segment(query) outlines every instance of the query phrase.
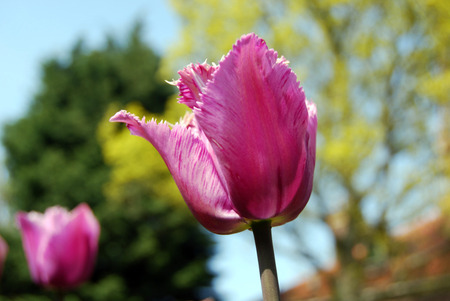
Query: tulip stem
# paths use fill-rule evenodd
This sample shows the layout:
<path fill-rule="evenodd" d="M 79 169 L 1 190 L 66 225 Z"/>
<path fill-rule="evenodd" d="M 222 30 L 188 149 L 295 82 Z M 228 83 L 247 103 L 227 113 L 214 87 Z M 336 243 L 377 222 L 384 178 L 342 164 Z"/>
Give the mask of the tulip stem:
<path fill-rule="evenodd" d="M 267 220 L 267 221 L 252 222 L 252 229 L 254 236 L 256 247 L 259 266 L 261 283 L 264 301 L 280 301 L 280 294 L 278 282 L 274 252 L 272 240 L 271 227 L 271 222 Z"/>

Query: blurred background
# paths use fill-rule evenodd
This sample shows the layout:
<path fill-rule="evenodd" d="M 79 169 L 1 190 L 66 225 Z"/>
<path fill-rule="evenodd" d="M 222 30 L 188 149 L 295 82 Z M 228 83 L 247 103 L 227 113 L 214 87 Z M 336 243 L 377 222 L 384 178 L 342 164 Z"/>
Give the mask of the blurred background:
<path fill-rule="evenodd" d="M 249 231 L 229 236 L 212 235 L 200 227 L 187 209 L 163 162 L 148 142 L 130 135 L 126 127 L 106 121 L 118 110 L 126 109 L 137 115 L 177 121 L 187 109 L 176 103 L 177 91 L 163 81 L 178 78 L 177 71 L 192 62 L 218 62 L 242 34 L 255 32 L 289 61 L 309 99 L 317 103 L 319 124 L 317 162 L 313 195 L 305 210 L 296 221 L 274 229 L 274 241 L 283 300 L 450 300 L 450 88 L 450 8 L 445 0 L 422 0 L 374 1 L 368 0 L 261 0 L 181 0 L 66 2 L 46 0 L 37 2 L 0 1 L 0 96 L 1 148 L 0 233 L 10 246 L 0 285 L 0 300 L 52 300 L 52 292 L 42 290 L 31 282 L 14 216 L 17 211 L 42 210 L 57 203 L 70 209 L 83 201 L 90 205 L 102 225 L 99 254 L 92 280 L 68 294 L 67 300 L 195 300 L 211 297 L 220 300 L 260 300 L 261 295 L 253 238 Z"/>

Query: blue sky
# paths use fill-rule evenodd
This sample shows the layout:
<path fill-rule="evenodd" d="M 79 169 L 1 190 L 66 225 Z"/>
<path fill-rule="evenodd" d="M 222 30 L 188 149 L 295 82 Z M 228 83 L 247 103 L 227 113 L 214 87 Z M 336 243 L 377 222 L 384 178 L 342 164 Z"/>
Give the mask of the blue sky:
<path fill-rule="evenodd" d="M 25 114 L 32 97 L 39 87 L 40 77 L 40 64 L 47 58 L 57 56 L 63 57 L 72 47 L 76 40 L 82 37 L 90 48 L 102 45 L 106 34 L 110 33 L 119 38 L 124 37 L 129 31 L 136 19 L 141 18 L 146 24 L 145 39 L 160 55 L 176 40 L 181 24 L 175 13 L 170 9 L 169 1 L 158 0 L 112 1 L 103 0 L 91 1 L 60 1 L 52 0 L 26 1 L 5 0 L 0 3 L 0 126 L 15 120 Z M 259 299 L 260 293 L 259 275 L 253 238 L 250 232 L 246 232 L 229 236 L 214 236 L 218 243 L 218 253 L 211 263 L 211 267 L 218 275 L 214 283 L 216 290 L 220 293 L 224 300 L 243 301 Z M 281 288 L 286 289 L 295 284 L 310 272 L 306 263 L 299 261 L 292 261 L 277 248 L 280 242 L 283 246 L 288 239 L 276 228 L 274 234 L 279 275 Z M 6 171 L 1 163 L 0 168 L 0 181 L 5 181 Z M 0 147 L 0 161 L 4 160 L 4 150 Z M 311 239 L 318 240 L 320 236 L 312 234 Z M 324 239 L 322 245 L 327 244 Z"/>
<path fill-rule="evenodd" d="M 145 39 L 161 54 L 176 37 L 180 24 L 173 11 L 168 6 L 168 1 L 157 0 L 147 1 L 142 0 L 130 2 L 126 1 L 116 1 L 112 6 L 110 1 L 103 0 L 95 1 L 55 1 L 51 0 L 33 1 L 19 1 L 8 0 L 0 2 L 0 65 L 1 109 L 0 122 L 16 119 L 24 113 L 31 98 L 38 86 L 40 65 L 45 58 L 64 55 L 70 50 L 77 39 L 81 37 L 86 40 L 89 46 L 94 47 L 102 44 L 106 34 L 112 33 L 116 36 L 122 37 L 127 34 L 137 18 L 141 18 L 147 23 Z"/>

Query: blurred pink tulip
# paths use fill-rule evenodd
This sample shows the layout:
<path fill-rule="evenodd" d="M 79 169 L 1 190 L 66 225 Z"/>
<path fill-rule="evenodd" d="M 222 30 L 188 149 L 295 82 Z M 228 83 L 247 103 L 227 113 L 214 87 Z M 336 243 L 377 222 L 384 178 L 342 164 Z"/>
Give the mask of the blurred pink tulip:
<path fill-rule="evenodd" d="M 7 254 L 9 249 L 7 244 L 5 240 L 0 236 L 0 278 L 1 278 L 3 270 L 3 266 L 6 259 Z"/>
<path fill-rule="evenodd" d="M 100 226 L 96 218 L 87 204 L 81 203 L 71 213 L 59 206 L 49 207 L 44 214 L 36 212 L 19 212 L 16 217 L 18 225 L 21 231 L 23 246 L 32 278 L 35 283 L 44 287 L 64 289 L 76 287 L 89 278 L 93 269 L 97 255 Z"/>
<path fill-rule="evenodd" d="M 184 199 L 198 221 L 210 231 L 220 234 L 230 234 L 249 228 L 252 221 L 261 220 L 270 220 L 273 227 L 295 219 L 306 205 L 312 190 L 315 156 L 317 121 L 315 105 L 307 100 L 294 72 L 289 68 L 288 63 L 283 57 L 279 58 L 277 52 L 267 47 L 265 41 L 254 34 L 241 36 L 227 56 L 220 61 L 219 65 L 193 64 L 179 71 L 180 79 L 173 82 L 180 90 L 179 101 L 193 110 L 179 122 L 172 126 L 165 122 L 159 124 L 154 120 L 146 122 L 125 111 L 117 112 L 109 121 L 125 123 L 132 134 L 145 138 L 158 150 L 168 167 Z"/>

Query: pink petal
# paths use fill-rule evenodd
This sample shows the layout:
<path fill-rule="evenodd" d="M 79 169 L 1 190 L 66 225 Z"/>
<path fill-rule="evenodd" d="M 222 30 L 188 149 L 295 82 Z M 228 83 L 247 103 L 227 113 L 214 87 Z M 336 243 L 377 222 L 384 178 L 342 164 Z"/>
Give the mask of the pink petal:
<path fill-rule="evenodd" d="M 8 245 L 4 239 L 0 236 L 0 278 L 2 275 L 4 262 L 5 262 L 7 254 L 9 249 Z"/>
<path fill-rule="evenodd" d="M 125 122 L 131 134 L 139 136 L 149 141 L 158 150 L 168 167 L 184 199 L 198 221 L 206 228 L 212 232 L 219 234 L 229 234 L 241 231 L 248 227 L 240 216 L 235 212 L 224 186 L 220 178 L 219 171 L 215 168 L 213 155 L 209 151 L 208 142 L 191 122 L 188 126 L 177 124 L 171 130 L 166 123 L 157 123 L 153 120 L 146 123 L 133 115 L 124 111 L 120 111 L 109 120 L 113 122 Z"/>
<path fill-rule="evenodd" d="M 244 36 L 234 45 L 232 50 L 219 65 L 219 69 L 214 74 L 201 96 L 202 104 L 194 111 L 201 129 L 208 138 L 223 169 L 232 201 L 238 213 L 247 219 L 265 219 L 278 216 L 294 203 L 300 208 L 305 200 L 298 200 L 299 189 L 302 185 L 308 154 L 305 143 L 305 137 L 308 124 L 308 114 L 303 89 L 299 87 L 296 76 L 288 66 L 284 59 L 278 59 L 276 51 L 268 49 L 264 41 L 253 34 Z"/>
<path fill-rule="evenodd" d="M 180 76 L 180 79 L 174 83 L 179 88 L 180 94 L 179 102 L 184 104 L 191 108 L 191 109 L 195 107 L 197 102 L 200 101 L 200 94 L 206 86 L 207 81 L 212 78 L 212 74 L 216 71 L 217 67 L 211 66 L 205 62 L 206 63 L 200 64 L 192 64 L 188 66 L 182 70 L 178 72 Z"/>
<path fill-rule="evenodd" d="M 274 221 L 273 226 L 277 226 L 288 222 L 294 219 L 299 215 L 306 205 L 312 192 L 315 163 L 316 151 L 317 114 L 317 112 L 315 104 L 311 102 L 307 102 L 308 116 L 308 125 L 305 139 L 307 152 L 307 159 L 302 178 L 302 181 L 297 192 L 295 199 L 300 200 L 297 202 L 293 202 L 280 214 L 282 218 Z"/>
<path fill-rule="evenodd" d="M 41 278 L 41 265 L 38 264 L 38 257 L 36 254 L 39 248 L 41 239 L 45 234 L 40 224 L 41 218 L 42 220 L 41 214 L 34 212 L 28 214 L 24 212 L 20 212 L 16 214 L 16 219 L 19 229 L 21 230 L 23 247 L 27 260 L 31 276 L 34 282 L 39 284 L 42 283 Z"/>
<path fill-rule="evenodd" d="M 100 232 L 100 227 L 91 210 L 86 204 L 81 204 L 73 210 L 71 214 L 66 216 L 67 220 L 65 225 L 59 233 L 55 233 L 49 241 L 46 251 L 47 262 L 54 260 L 55 270 L 50 275 L 49 281 L 53 286 L 60 287 L 75 287 L 89 278 L 94 267 L 98 246 L 98 240 Z"/>

